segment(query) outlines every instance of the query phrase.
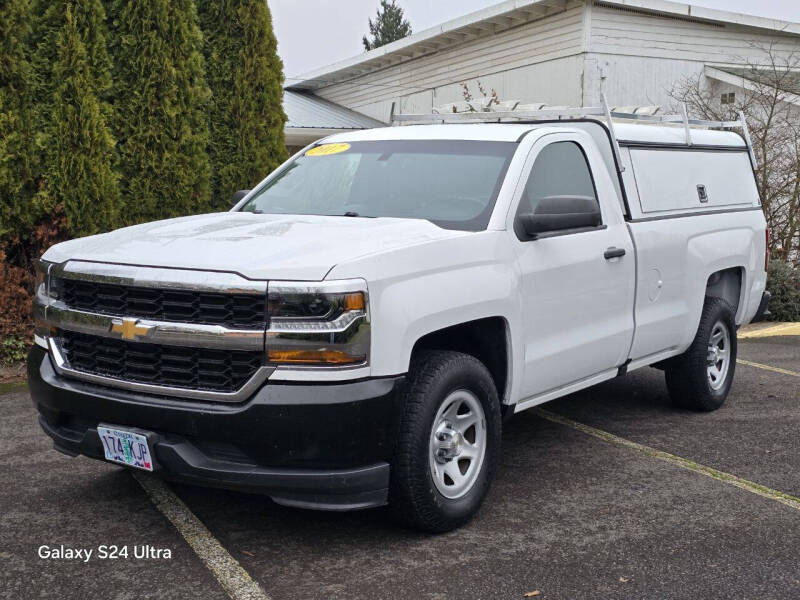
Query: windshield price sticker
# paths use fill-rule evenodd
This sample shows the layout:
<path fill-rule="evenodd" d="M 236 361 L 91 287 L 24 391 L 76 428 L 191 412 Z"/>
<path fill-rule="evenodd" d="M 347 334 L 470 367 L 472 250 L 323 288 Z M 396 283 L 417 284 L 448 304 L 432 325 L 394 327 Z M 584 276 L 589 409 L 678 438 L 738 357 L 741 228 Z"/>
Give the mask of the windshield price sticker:
<path fill-rule="evenodd" d="M 342 153 L 351 148 L 350 144 L 344 143 L 334 143 L 330 144 L 324 144 L 316 147 L 306 152 L 305 156 L 325 156 Z"/>

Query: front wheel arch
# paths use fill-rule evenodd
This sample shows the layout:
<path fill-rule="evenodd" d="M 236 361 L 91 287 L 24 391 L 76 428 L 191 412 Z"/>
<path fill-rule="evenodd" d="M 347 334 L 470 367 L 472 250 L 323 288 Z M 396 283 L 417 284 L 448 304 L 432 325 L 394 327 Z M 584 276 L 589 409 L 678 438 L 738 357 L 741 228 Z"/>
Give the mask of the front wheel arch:
<path fill-rule="evenodd" d="M 488 490 L 499 461 L 501 437 L 501 422 L 500 405 L 494 383 L 487 368 L 473 356 L 453 351 L 431 350 L 417 353 L 409 371 L 404 408 L 391 467 L 389 498 L 390 512 L 401 525 L 434 533 L 450 531 L 469 521 L 479 508 Z M 449 498 L 440 492 L 435 482 L 430 453 L 435 450 L 431 440 L 437 426 L 436 418 L 450 396 L 460 390 L 467 390 L 480 401 L 485 419 L 486 445 L 479 472 L 466 493 Z"/>

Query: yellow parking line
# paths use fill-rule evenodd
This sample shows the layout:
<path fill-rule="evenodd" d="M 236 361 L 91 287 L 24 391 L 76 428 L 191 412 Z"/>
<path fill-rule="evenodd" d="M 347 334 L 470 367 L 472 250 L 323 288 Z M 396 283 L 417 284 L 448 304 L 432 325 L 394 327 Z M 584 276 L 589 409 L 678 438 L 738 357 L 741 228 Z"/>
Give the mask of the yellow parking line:
<path fill-rule="evenodd" d="M 211 572 L 232 600 L 270 600 L 270 598 L 192 512 L 164 482 L 151 476 L 134 471 L 133 475 L 160 512 L 165 515 Z"/>
<path fill-rule="evenodd" d="M 789 370 L 753 362 L 741 359 L 737 359 L 737 364 L 741 364 L 762 369 L 791 376 L 800 377 L 800 373 Z"/>
<path fill-rule="evenodd" d="M 800 336 L 800 323 L 786 323 L 770 327 L 748 331 L 741 332 L 737 334 L 737 339 L 743 339 L 778 336 Z"/>
<path fill-rule="evenodd" d="M 635 451 L 649 457 L 658 459 L 687 470 L 706 476 L 765 498 L 779 502 L 800 511 L 800 498 L 772 489 L 739 477 L 660 450 L 625 439 L 610 433 L 575 421 L 540 408 L 534 408 L 533 412 L 546 420 L 572 428 L 586 434 L 623 448 Z"/>

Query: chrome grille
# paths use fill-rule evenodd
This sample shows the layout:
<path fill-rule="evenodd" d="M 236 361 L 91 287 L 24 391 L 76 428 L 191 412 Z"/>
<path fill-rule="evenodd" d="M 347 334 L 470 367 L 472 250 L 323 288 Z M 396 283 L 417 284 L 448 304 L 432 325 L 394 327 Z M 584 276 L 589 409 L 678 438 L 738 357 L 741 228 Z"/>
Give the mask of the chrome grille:
<path fill-rule="evenodd" d="M 126 265 L 72 260 L 48 266 L 46 291 L 37 290 L 34 306 L 39 336 L 49 349 L 54 367 L 60 375 L 96 384 L 149 394 L 204 401 L 239 402 L 247 400 L 264 384 L 276 367 L 264 364 L 264 342 L 266 325 L 267 281 L 246 278 L 238 273 Z"/>
<path fill-rule="evenodd" d="M 263 363 L 263 352 L 253 351 L 194 348 L 131 342 L 105 337 L 66 331 L 61 331 L 60 336 L 61 347 L 68 367 L 78 371 L 126 381 L 189 389 L 228 393 L 236 392 L 253 377 Z"/>
<path fill-rule="evenodd" d="M 67 307 L 89 312 L 110 315 L 132 317 L 161 321 L 219 325 L 240 329 L 264 329 L 266 321 L 266 294 L 230 294 L 211 292 L 140 287 L 64 278 L 58 280 L 63 302 Z"/>

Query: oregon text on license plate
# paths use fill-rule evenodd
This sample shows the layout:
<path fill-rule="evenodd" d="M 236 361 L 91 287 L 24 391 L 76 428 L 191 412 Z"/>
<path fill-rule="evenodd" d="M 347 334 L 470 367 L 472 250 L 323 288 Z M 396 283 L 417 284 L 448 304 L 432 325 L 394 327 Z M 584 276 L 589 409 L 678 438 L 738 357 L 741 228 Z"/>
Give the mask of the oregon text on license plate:
<path fill-rule="evenodd" d="M 123 430 L 101 426 L 98 426 L 97 430 L 102 442 L 106 459 L 112 461 L 142 469 L 152 471 L 153 467 L 150 451 L 146 437 L 140 434 Z"/>

